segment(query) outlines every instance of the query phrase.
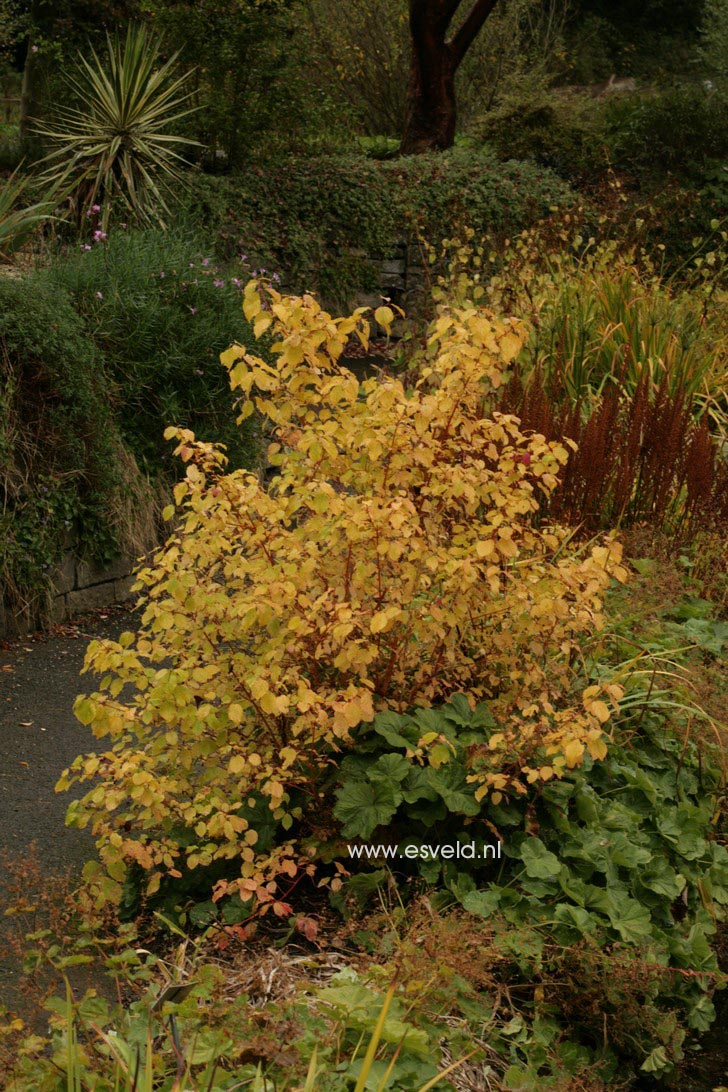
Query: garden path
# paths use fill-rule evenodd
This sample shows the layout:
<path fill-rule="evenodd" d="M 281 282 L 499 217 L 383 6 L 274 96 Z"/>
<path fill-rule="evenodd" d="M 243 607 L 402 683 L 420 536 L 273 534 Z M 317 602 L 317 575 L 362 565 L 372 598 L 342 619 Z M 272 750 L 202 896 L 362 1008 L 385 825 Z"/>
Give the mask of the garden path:
<path fill-rule="evenodd" d="M 77 877 L 84 862 L 93 854 L 93 842 L 88 832 L 65 827 L 65 813 L 73 792 L 55 794 L 54 787 L 63 769 L 81 752 L 94 749 L 91 733 L 74 718 L 72 708 L 76 694 L 93 688 L 91 677 L 79 676 L 89 639 L 96 637 L 116 637 L 134 624 L 128 608 L 118 607 L 76 620 L 72 625 L 56 626 L 50 633 L 29 635 L 0 650 L 0 1002 L 14 1009 L 19 966 L 9 947 L 11 923 L 2 916 L 5 905 L 12 900 L 13 877 L 26 869 L 29 899 L 34 897 L 38 879 L 49 890 L 55 878 L 68 873 Z"/>

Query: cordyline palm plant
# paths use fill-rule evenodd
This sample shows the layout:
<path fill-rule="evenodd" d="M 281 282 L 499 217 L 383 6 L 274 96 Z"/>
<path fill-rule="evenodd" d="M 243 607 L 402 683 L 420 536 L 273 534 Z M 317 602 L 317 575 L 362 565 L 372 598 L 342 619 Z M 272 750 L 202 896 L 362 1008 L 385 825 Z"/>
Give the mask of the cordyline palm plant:
<path fill-rule="evenodd" d="M 164 224 L 164 215 L 170 213 L 165 198 L 171 183 L 179 184 L 184 160 L 177 148 L 198 142 L 169 132 L 176 123 L 196 109 L 186 106 L 191 96 L 184 89 L 191 72 L 175 77 L 174 68 L 178 54 L 159 65 L 159 44 L 151 38 L 143 27 L 131 25 L 124 41 L 108 38 L 108 67 L 91 48 L 92 62 L 81 56 L 78 76 L 68 78 L 69 88 L 82 106 L 61 108 L 53 128 L 38 127 L 36 131 L 54 145 L 41 177 L 57 196 L 73 200 L 79 221 L 93 204 L 102 204 L 102 228 L 106 231 L 112 204 L 120 200 L 128 215 Z"/>

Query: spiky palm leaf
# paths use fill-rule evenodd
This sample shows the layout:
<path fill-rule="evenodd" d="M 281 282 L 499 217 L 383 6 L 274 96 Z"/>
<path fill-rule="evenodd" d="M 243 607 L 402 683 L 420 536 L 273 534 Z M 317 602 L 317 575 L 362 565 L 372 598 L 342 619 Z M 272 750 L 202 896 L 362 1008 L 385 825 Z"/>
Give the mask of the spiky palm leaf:
<path fill-rule="evenodd" d="M 0 185 L 0 261 L 8 261 L 13 253 L 23 246 L 39 223 L 49 218 L 55 203 L 51 200 L 40 201 L 28 206 L 18 205 L 29 187 L 29 179 L 18 176 L 17 170 Z"/>
<path fill-rule="evenodd" d="M 111 202 L 119 199 L 129 214 L 164 224 L 163 216 L 170 212 L 164 195 L 183 179 L 179 168 L 186 162 L 177 149 L 195 141 L 169 132 L 177 122 L 195 110 L 185 106 L 192 94 L 183 91 L 191 72 L 175 77 L 174 70 L 178 54 L 158 66 L 159 46 L 142 26 L 130 26 L 124 42 L 107 36 L 109 59 L 106 67 L 91 48 L 92 61 L 81 56 L 78 76 L 68 78 L 69 88 L 84 106 L 60 109 L 54 128 L 37 127 L 36 132 L 56 146 L 45 159 L 41 179 L 59 193 L 74 198 L 79 219 L 93 203 L 103 204 L 102 227 L 107 228 Z"/>

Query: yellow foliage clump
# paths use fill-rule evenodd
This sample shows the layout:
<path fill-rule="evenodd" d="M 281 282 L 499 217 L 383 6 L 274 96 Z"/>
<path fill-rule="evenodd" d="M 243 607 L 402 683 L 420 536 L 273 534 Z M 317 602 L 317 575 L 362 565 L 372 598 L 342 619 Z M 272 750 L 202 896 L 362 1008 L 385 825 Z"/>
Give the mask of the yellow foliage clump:
<path fill-rule="evenodd" d="M 216 896 L 235 889 L 280 911 L 280 879 L 312 865 L 291 834 L 270 839 L 270 819 L 289 832 L 308 809 L 324 808 L 321 786 L 337 756 L 356 745 L 356 728 L 384 708 L 398 711 L 442 701 L 457 692 L 489 702 L 499 727 L 472 768 L 479 798 L 519 791 L 605 753 L 604 729 L 619 688 L 578 685 L 581 646 L 602 624 L 602 598 L 611 577 L 623 578 L 619 546 L 611 537 L 589 551 L 575 551 L 564 528 L 534 526 L 538 492 L 553 490 L 568 449 L 520 431 L 517 418 L 481 412 L 489 391 L 499 385 L 522 343 L 518 324 L 474 307 L 443 309 L 429 332 L 427 360 L 409 390 L 399 378 L 380 376 L 361 383 L 339 360 L 352 334 L 368 345 L 369 327 L 363 308 L 346 319 L 333 319 L 311 296 L 287 297 L 253 281 L 245 291 L 244 310 L 257 335 L 273 334 L 271 365 L 237 344 L 222 355 L 244 418 L 256 410 L 273 428 L 268 460 L 280 470 L 270 486 L 248 471 L 225 472 L 225 454 L 183 429 L 168 429 L 187 468 L 167 515 L 176 528 L 137 579 L 144 610 L 139 634 L 90 644 L 85 668 L 104 675 L 99 692 L 78 699 L 75 713 L 111 750 L 77 759 L 58 786 L 94 779 L 97 783 L 70 810 L 69 822 L 92 826 L 105 868 L 101 888 L 113 897 L 131 861 L 149 871 L 148 891 L 156 891 L 162 876 L 226 859 L 239 865 L 239 879 L 218 884 Z M 386 325 L 394 316 L 385 307 L 375 317 Z M 414 760 L 429 761 L 425 745 Z"/>

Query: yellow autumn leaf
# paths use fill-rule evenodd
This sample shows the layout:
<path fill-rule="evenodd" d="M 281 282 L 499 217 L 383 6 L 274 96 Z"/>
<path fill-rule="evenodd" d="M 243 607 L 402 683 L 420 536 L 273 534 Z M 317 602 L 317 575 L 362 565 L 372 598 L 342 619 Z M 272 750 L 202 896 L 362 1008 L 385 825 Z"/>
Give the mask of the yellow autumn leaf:
<path fill-rule="evenodd" d="M 605 723 L 609 720 L 611 715 L 609 708 L 605 702 L 601 700 L 596 700 L 589 703 L 588 707 L 588 711 L 596 717 L 601 723 Z"/>
<path fill-rule="evenodd" d="M 579 739 L 571 739 L 563 747 L 563 754 L 569 768 L 573 768 L 581 763 L 584 753 L 584 744 Z"/>

